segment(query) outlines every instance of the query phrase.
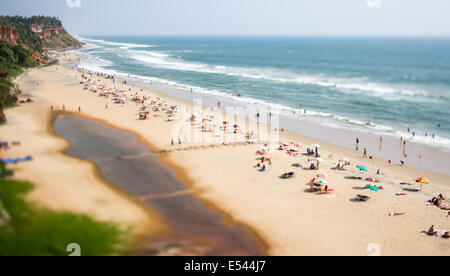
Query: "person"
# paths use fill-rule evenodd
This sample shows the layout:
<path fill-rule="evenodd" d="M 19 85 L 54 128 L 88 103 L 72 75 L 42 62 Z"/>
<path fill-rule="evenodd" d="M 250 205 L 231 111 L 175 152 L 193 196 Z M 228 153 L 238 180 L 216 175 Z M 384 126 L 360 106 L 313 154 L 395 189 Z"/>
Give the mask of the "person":
<path fill-rule="evenodd" d="M 310 170 L 316 170 L 316 168 L 315 164 L 312 163 L 310 166 Z"/>
<path fill-rule="evenodd" d="M 63 105 L 63 109 L 65 112 L 65 105 Z"/>
<path fill-rule="evenodd" d="M 380 146 L 379 147 L 380 151 L 382 151 L 383 143 L 383 138 L 384 137 L 380 136 Z"/>
<path fill-rule="evenodd" d="M 437 230 L 436 232 L 433 224 L 428 231 L 425 233 L 431 236 L 433 236 L 437 234 Z"/>
<path fill-rule="evenodd" d="M 359 151 L 359 142 L 360 142 L 358 137 L 357 139 L 356 137 L 356 151 Z"/>
<path fill-rule="evenodd" d="M 336 170 L 338 170 L 345 171 L 346 169 L 345 168 L 345 164 L 343 165 L 340 164 L 342 163 L 338 163 L 337 167 L 336 165 Z"/>
<path fill-rule="evenodd" d="M 449 231 L 447 231 L 443 234 L 442 238 L 447 239 L 449 239 L 450 238 L 450 234 Z"/>
<path fill-rule="evenodd" d="M 379 168 L 377 171 L 377 175 L 380 175 L 381 174 L 381 170 Z"/>
<path fill-rule="evenodd" d="M 366 148 L 364 148 L 364 151 L 363 158 L 367 158 L 368 157 L 368 153 Z"/>
<path fill-rule="evenodd" d="M 404 212 L 399 212 L 401 213 L 397 212 L 392 212 L 394 213 L 390 213 L 389 216 L 401 216 L 407 214 Z"/>
<path fill-rule="evenodd" d="M 78 107 L 78 111 L 80 114 L 81 111 L 81 107 Z"/>
<path fill-rule="evenodd" d="M 171 141 L 171 145 L 174 146 L 174 141 L 172 137 Z"/>

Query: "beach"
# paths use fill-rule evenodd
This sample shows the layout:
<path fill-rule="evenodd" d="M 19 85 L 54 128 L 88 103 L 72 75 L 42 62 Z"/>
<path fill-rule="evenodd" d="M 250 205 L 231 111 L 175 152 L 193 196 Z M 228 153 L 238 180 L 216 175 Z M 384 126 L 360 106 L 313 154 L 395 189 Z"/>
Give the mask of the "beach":
<path fill-rule="evenodd" d="M 362 153 L 343 146 L 341 141 L 350 139 L 338 137 L 338 132 L 329 135 L 335 135 L 336 144 L 328 143 L 311 134 L 311 138 L 286 131 L 278 133 L 280 140 L 267 142 L 265 136 L 249 141 L 236 138 L 263 126 L 242 117 L 240 121 L 248 127 L 239 134 L 229 133 L 221 136 L 219 128 L 222 112 L 205 105 L 196 116 L 210 114 L 217 133 L 211 133 L 202 128 L 201 118 L 197 118 L 196 124 L 186 121 L 194 113 L 195 105 L 185 97 L 169 97 L 165 92 L 127 84 L 97 76 L 88 77 L 91 81 L 81 78 L 81 72 L 63 66 L 79 57 L 70 53 L 58 54 L 61 65 L 32 69 L 16 80 L 22 91 L 21 98 L 31 98 L 33 102 L 5 110 L 9 122 L 2 127 L 1 140 L 21 141 L 21 147 L 15 148 L 5 155 L 33 155 L 34 161 L 18 165 L 15 178 L 33 181 L 37 186 L 29 199 L 49 208 L 86 213 L 103 220 L 113 221 L 133 227 L 138 234 L 150 235 L 166 230 L 165 218 L 152 208 L 141 204 L 134 198 L 108 184 L 98 175 L 92 163 L 62 154 L 68 146 L 68 142 L 55 136 L 50 127 L 53 111 L 64 110 L 134 134 L 146 143 L 152 151 L 161 153 L 161 162 L 177 171 L 177 178 L 194 191 L 196 197 L 220 210 L 235 222 L 249 226 L 268 246 L 267 255 L 280 255 L 446 255 L 450 254 L 450 241 L 421 234 L 433 225 L 438 229 L 450 230 L 449 213 L 434 206 L 427 206 L 425 202 L 441 193 L 447 199 L 450 195 L 450 175 L 399 166 L 377 158 L 362 158 Z M 149 119 L 139 121 L 140 105 L 129 100 L 136 93 L 150 98 L 167 106 L 178 106 L 176 116 L 170 117 L 164 112 L 149 109 Z M 98 97 L 99 93 L 90 91 L 95 86 L 122 90 L 128 95 L 123 103 L 113 104 L 112 98 Z M 328 194 L 311 193 L 309 182 L 319 173 L 325 173 L 329 188 L 335 190 Z M 320 171 L 307 170 L 312 156 L 303 156 L 307 148 L 320 143 Z M 173 129 L 184 126 L 203 137 L 219 136 L 217 140 L 205 139 L 190 142 L 181 134 L 174 138 Z M 377 192 L 363 189 L 369 182 L 345 178 L 350 176 L 375 177 L 384 188 Z M 262 156 L 255 153 L 263 150 L 271 160 L 263 173 L 256 166 Z M 406 190 L 420 186 L 414 183 L 417 177 L 426 177 L 430 184 L 424 184 L 419 193 Z M 345 171 L 333 170 L 343 157 L 351 163 Z M 358 193 L 372 197 L 368 202 L 352 202 Z M 294 178 L 283 180 L 280 176 L 288 172 L 295 172 Z M 354 165 L 361 165 L 368 169 L 368 173 L 362 173 Z M 406 213 L 401 216 L 389 217 L 392 212 Z M 287 154 L 288 148 L 296 150 L 294 154 Z M 279 142 L 286 144 L 281 152 Z M 379 169 L 383 172 L 379 176 L 375 173 Z M 412 186 L 400 185 L 408 181 Z M 299 163 L 302 168 L 291 166 Z"/>

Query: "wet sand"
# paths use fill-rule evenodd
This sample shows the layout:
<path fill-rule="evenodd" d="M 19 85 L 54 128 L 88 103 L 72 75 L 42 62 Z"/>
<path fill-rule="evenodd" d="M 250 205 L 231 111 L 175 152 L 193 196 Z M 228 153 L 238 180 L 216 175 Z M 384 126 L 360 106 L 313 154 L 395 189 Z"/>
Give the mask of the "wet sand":
<path fill-rule="evenodd" d="M 95 121 L 73 116 L 60 116 L 55 121 L 55 133 L 72 143 L 65 153 L 75 157 L 93 162 L 107 181 L 153 207 L 167 222 L 171 228 L 170 232 L 154 237 L 138 246 L 139 254 L 166 255 L 190 255 L 213 256 L 232 255 L 247 256 L 264 255 L 264 250 L 260 245 L 260 239 L 249 233 L 250 229 L 231 221 L 225 222 L 217 208 L 212 209 L 195 196 L 195 191 L 190 192 L 184 184 L 177 179 L 176 173 L 159 162 L 156 154 L 150 152 L 146 145 L 140 144 L 137 137 L 127 132 L 109 127 Z"/>

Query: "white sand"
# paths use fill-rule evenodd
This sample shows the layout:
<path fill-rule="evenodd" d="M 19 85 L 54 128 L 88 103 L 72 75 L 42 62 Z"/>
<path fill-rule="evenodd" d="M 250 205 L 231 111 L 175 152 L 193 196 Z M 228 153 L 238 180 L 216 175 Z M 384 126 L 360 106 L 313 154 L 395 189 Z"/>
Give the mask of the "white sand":
<path fill-rule="evenodd" d="M 157 148 L 169 150 L 184 148 L 189 149 L 170 153 L 167 159 L 185 170 L 179 174 L 190 179 L 189 183 L 201 198 L 217 206 L 241 222 L 248 224 L 268 242 L 271 255 L 370 255 L 372 246 L 379 247 L 381 255 L 450 255 L 450 241 L 421 235 L 421 231 L 426 230 L 433 224 L 439 229 L 450 229 L 450 220 L 446 212 L 434 207 L 427 207 L 424 201 L 440 193 L 450 197 L 450 176 L 395 166 L 378 159 L 374 161 L 362 160 L 360 154 L 341 147 L 289 133 L 282 134 L 281 141 L 293 141 L 309 145 L 319 142 L 322 146 L 320 153 L 325 160 L 321 165 L 321 172 L 327 173 L 330 188 L 336 191 L 331 195 L 318 195 L 306 192 L 307 182 L 319 172 L 290 167 L 294 162 L 307 166 L 306 157 L 293 158 L 282 152 L 271 153 L 272 164 L 264 174 L 256 170 L 256 151 L 262 148 L 263 144 L 227 146 L 218 143 L 213 148 L 197 148 L 208 143 L 185 143 L 174 147 L 170 146 L 172 128 L 178 124 L 189 124 L 182 120 L 166 122 L 167 116 L 138 121 L 138 106 L 134 103 L 127 103 L 123 106 L 110 103 L 105 110 L 106 99 L 84 90 L 79 73 L 61 66 L 53 66 L 48 68 L 34 69 L 18 80 L 21 87 L 36 102 L 7 110 L 8 124 L 2 127 L 1 138 L 5 140 L 21 140 L 23 147 L 10 152 L 15 155 L 33 154 L 35 161 L 21 165 L 16 177 L 33 181 L 39 187 L 31 194 L 32 199 L 52 208 L 73 210 L 91 213 L 101 218 L 137 224 L 146 219 L 146 214 L 138 207 L 98 180 L 91 165 L 85 162 L 70 158 L 60 153 L 65 145 L 64 141 L 50 136 L 46 128 L 51 106 L 74 111 L 80 106 L 83 115 L 100 120 L 113 126 L 134 132 Z M 352 175 L 363 175 L 354 167 L 355 163 L 367 166 L 370 173 L 363 176 L 375 176 L 376 169 L 381 168 L 384 174 L 378 178 L 384 190 L 375 193 L 357 189 L 369 183 L 343 178 Z M 422 192 L 400 197 L 394 195 L 403 191 L 400 182 L 409 181 L 421 176 L 427 177 L 432 183 L 424 187 Z M 131 92 L 144 93 L 152 97 L 162 96 L 172 105 L 182 105 L 181 110 L 192 109 L 192 103 L 166 97 L 162 93 L 136 87 Z M 349 157 L 353 164 L 346 172 L 331 170 L 342 157 Z M 359 203 L 350 201 L 357 194 L 366 194 L 373 197 L 369 202 Z M 297 175 L 291 180 L 282 180 L 278 176 L 293 170 Z M 403 217 L 388 217 L 389 212 L 407 212 Z M 113 87 L 112 81 L 101 79 L 101 83 Z M 115 86 L 128 90 L 129 86 L 120 85 L 116 80 Z M 334 157 L 328 159 L 330 152 Z"/>

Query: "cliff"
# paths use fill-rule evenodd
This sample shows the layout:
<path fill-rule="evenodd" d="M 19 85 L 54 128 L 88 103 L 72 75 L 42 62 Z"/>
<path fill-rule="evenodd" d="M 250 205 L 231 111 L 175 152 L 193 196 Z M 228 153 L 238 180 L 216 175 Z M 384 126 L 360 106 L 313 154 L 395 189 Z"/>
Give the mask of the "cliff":
<path fill-rule="evenodd" d="M 13 45 L 18 45 L 17 41 L 19 37 L 19 33 L 17 29 L 11 26 L 7 25 L 0 25 L 0 41 L 3 41 Z"/>
<path fill-rule="evenodd" d="M 81 48 L 83 44 L 72 37 L 63 27 L 53 28 L 45 28 L 44 26 L 44 31 L 36 34 L 43 42 L 43 46 L 44 50 L 54 49 L 75 48 Z"/>
<path fill-rule="evenodd" d="M 48 63 L 49 59 L 45 54 L 45 50 L 75 48 L 79 48 L 83 45 L 75 39 L 64 29 L 60 20 L 54 17 L 35 16 L 31 17 L 9 16 L 0 16 L 0 124 L 6 121 L 3 111 L 3 108 L 17 104 L 17 94 L 21 92 L 13 86 L 11 79 L 21 74 L 24 68 L 29 68 Z"/>

